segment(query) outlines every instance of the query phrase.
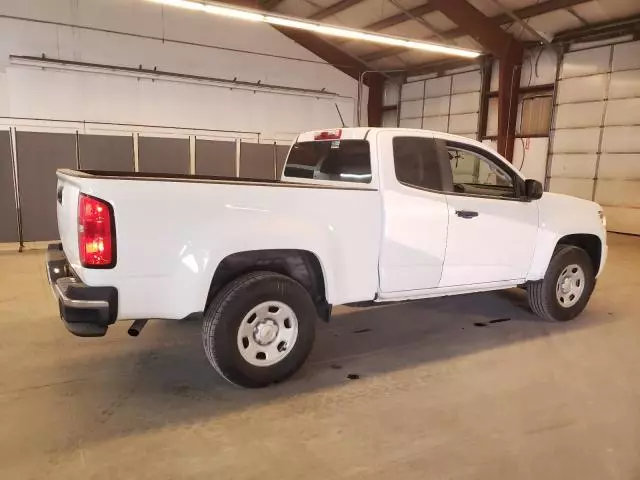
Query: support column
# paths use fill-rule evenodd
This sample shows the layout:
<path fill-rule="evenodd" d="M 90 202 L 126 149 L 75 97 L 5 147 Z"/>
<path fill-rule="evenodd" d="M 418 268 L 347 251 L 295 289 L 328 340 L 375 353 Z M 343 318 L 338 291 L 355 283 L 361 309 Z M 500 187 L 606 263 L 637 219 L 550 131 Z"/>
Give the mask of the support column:
<path fill-rule="evenodd" d="M 504 54 L 499 57 L 499 83 L 498 106 L 498 136 L 497 140 L 498 152 L 508 160 L 512 161 L 515 141 L 521 72 L 523 57 L 523 50 L 520 45 L 511 44 L 506 50 Z"/>
<path fill-rule="evenodd" d="M 384 89 L 384 77 L 379 74 L 369 74 L 367 82 L 364 83 L 369 87 L 368 94 L 367 112 L 368 116 L 368 126 L 373 127 L 378 127 L 382 126 L 383 103 Z"/>

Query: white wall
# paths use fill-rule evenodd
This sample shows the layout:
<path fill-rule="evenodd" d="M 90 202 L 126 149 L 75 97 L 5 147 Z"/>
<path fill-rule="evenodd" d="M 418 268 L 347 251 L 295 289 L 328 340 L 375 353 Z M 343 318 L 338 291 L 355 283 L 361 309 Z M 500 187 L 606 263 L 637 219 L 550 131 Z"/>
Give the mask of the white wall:
<path fill-rule="evenodd" d="M 340 125 L 334 103 L 338 104 L 347 124 L 354 123 L 357 82 L 267 25 L 226 19 L 152 3 L 146 0 L 21 0 L 0 2 L 0 126 L 42 126 L 46 129 L 67 125 L 72 128 L 79 122 L 107 122 L 203 129 L 235 130 L 260 133 L 263 139 L 291 140 L 298 131 Z M 132 67 L 140 66 L 178 73 L 273 84 L 310 89 L 325 89 L 338 95 L 334 98 L 321 98 L 239 90 L 204 84 L 132 78 L 128 76 L 37 68 L 12 64 L 9 55 L 43 56 L 49 58 Z M 38 122 L 17 119 L 23 117 L 73 121 L 77 123 Z M 250 51 L 292 59 L 230 51 L 223 48 Z M 107 127 L 129 132 L 149 129 L 123 127 Z"/>

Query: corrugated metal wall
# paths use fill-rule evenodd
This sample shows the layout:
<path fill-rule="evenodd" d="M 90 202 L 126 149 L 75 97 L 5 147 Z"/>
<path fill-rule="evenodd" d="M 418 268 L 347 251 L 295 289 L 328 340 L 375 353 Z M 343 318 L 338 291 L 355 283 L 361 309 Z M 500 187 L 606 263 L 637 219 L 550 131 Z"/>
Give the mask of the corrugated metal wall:
<path fill-rule="evenodd" d="M 452 74 L 431 79 L 410 82 L 403 85 L 401 94 L 400 127 L 425 129 L 451 133 L 475 139 L 478 135 L 478 120 L 480 105 L 481 77 L 480 69 L 468 72 Z"/>
<path fill-rule="evenodd" d="M 558 87 L 556 114 L 550 169 L 550 190 L 596 201 L 605 207 L 609 230 L 618 232 L 640 234 L 640 41 L 613 45 L 567 53 L 564 57 Z"/>

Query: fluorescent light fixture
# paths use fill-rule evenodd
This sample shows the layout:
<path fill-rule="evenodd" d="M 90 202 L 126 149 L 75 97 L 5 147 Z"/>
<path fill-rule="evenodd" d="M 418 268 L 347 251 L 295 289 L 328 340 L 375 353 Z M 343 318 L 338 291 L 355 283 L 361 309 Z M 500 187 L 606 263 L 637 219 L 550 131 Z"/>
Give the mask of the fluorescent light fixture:
<path fill-rule="evenodd" d="M 355 40 L 371 42 L 386 45 L 468 58 L 478 58 L 480 52 L 452 46 L 369 32 L 357 29 L 347 28 L 279 15 L 261 13 L 257 10 L 242 8 L 219 2 L 205 2 L 194 0 L 149 0 L 156 3 L 183 8 L 196 11 L 201 11 L 220 16 L 256 22 L 262 22 L 275 25 L 309 31 L 319 34 Z"/>

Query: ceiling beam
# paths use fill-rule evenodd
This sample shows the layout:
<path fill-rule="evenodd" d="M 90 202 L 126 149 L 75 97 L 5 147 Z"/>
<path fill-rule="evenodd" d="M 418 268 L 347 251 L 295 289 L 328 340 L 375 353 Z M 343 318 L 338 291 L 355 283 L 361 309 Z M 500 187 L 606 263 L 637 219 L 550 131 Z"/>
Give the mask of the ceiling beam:
<path fill-rule="evenodd" d="M 263 9 L 268 10 L 275 10 L 279 4 L 283 2 L 285 0 L 260 0 L 260 4 Z"/>
<path fill-rule="evenodd" d="M 591 0 L 547 0 L 547 1 L 513 11 L 519 18 L 525 19 L 551 12 L 555 10 L 567 8 L 590 1 Z M 361 58 L 365 61 L 370 62 L 393 55 L 406 52 L 408 49 L 396 48 L 391 47 L 379 50 L 368 55 L 363 55 Z M 439 34 L 447 39 L 455 39 L 466 35 L 469 33 L 459 25 L 458 27 L 441 33 Z M 492 21 L 500 25 L 512 23 L 513 19 L 507 14 L 501 14 L 493 17 L 489 17 Z M 438 41 L 436 36 L 430 36 L 424 40 Z M 432 7 L 435 6 L 432 2 Z"/>
<path fill-rule="evenodd" d="M 380 126 L 382 121 L 383 87 L 385 76 L 369 66 L 364 62 L 323 38 L 308 31 L 280 26 L 271 24 L 271 26 L 287 37 L 325 61 L 330 65 L 356 80 L 361 81 L 369 87 L 368 105 L 368 126 Z M 226 0 L 224 2 L 232 5 L 256 8 L 265 10 L 261 0 Z"/>
<path fill-rule="evenodd" d="M 341 0 L 326 8 L 319 11 L 309 17 L 310 19 L 315 20 L 322 20 L 326 18 L 341 12 L 347 9 L 360 3 L 363 0 Z"/>
<path fill-rule="evenodd" d="M 363 27 L 366 30 L 375 31 L 379 31 L 396 25 L 407 21 L 412 20 L 411 16 L 420 17 L 436 10 L 432 3 L 426 3 L 410 9 L 409 8 L 408 13 L 402 12 L 397 14 L 383 19 Z"/>

